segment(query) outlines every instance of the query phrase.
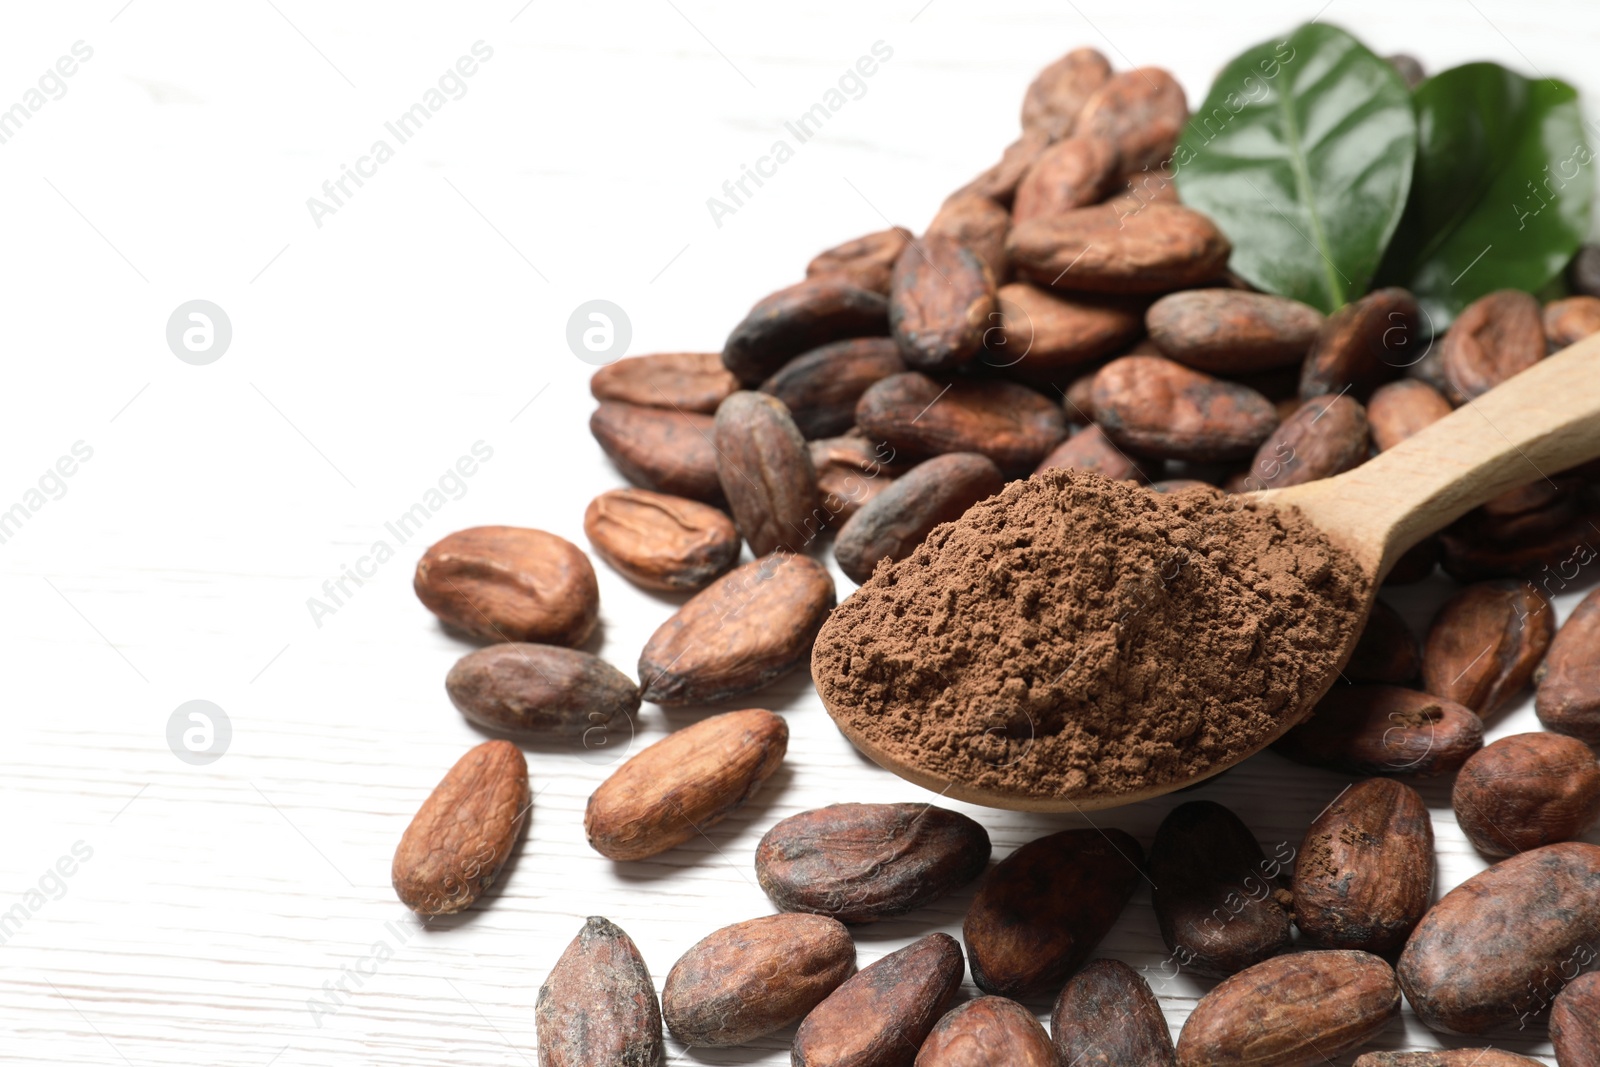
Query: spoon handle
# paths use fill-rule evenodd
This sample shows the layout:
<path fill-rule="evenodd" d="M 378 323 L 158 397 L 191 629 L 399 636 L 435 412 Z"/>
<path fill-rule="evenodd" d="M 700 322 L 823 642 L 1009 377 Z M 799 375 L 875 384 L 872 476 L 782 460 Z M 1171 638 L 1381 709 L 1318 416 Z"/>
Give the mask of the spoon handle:
<path fill-rule="evenodd" d="M 1275 503 L 1298 505 L 1319 526 L 1353 547 L 1381 575 L 1402 552 L 1472 509 L 1509 490 L 1600 457 L 1600 335 L 1592 336 L 1543 360 L 1357 468 L 1340 476 L 1267 494 Z"/>

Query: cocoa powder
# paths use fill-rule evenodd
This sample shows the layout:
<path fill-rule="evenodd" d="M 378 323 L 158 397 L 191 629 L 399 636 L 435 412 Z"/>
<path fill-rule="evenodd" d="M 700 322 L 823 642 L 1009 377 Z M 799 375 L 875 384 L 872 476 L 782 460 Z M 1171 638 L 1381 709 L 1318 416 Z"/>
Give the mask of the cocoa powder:
<path fill-rule="evenodd" d="M 868 583 L 835 610 L 815 644 L 813 676 L 827 703 L 870 743 L 891 755 L 980 788 L 1049 796 L 1089 790 L 1119 794 L 1185 778 L 1247 752 L 1314 696 L 1360 623 L 1366 581 L 1354 560 L 1300 515 L 1199 488 L 1161 495 L 1082 472 L 1052 468 L 1015 484 L 935 531 L 908 559 L 880 566 Z"/>

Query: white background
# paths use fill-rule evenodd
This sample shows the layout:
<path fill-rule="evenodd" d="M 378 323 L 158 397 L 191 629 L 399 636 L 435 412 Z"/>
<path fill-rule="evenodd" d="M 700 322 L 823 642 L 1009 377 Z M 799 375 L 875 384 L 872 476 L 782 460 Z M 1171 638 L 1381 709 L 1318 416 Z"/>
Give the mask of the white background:
<path fill-rule="evenodd" d="M 770 911 L 750 868 L 753 845 L 777 818 L 831 801 L 927 798 L 852 754 L 800 675 L 758 698 L 791 720 L 789 761 L 752 804 L 702 839 L 651 862 L 613 865 L 585 847 L 580 811 L 608 767 L 559 748 L 529 751 L 536 800 L 521 855 L 471 913 L 420 928 L 388 887 L 389 859 L 407 820 L 450 764 L 480 738 L 444 699 L 443 674 L 468 647 L 444 634 L 410 594 L 410 569 L 425 542 L 481 522 L 541 526 L 581 543 L 584 504 L 621 480 L 586 434 L 588 368 L 566 349 L 565 321 L 582 300 L 611 299 L 632 317 L 635 351 L 715 348 L 753 300 L 797 278 L 818 249 L 892 222 L 920 228 L 945 194 L 991 162 L 1014 135 L 1022 91 L 1037 68 L 1072 46 L 1097 45 L 1119 66 L 1165 64 L 1199 101 L 1217 68 L 1242 48 L 1319 13 L 1320 3 L 823 2 L 788 6 L 659 0 L 607 4 L 317 5 L 301 0 L 10 5 L 0 48 L 0 107 L 9 106 L 80 39 L 95 54 L 0 152 L 5 366 L 0 511 L 81 440 L 94 455 L 0 552 L 0 658 L 7 682 L 0 787 L 0 913 L 13 906 L 80 840 L 93 856 L 0 947 L 0 1060 L 30 1064 L 532 1064 L 534 993 L 585 915 L 603 913 L 633 934 L 659 982 L 680 952 L 721 924 Z M 1599 95 L 1600 18 L 1591 2 L 1333 0 L 1320 12 L 1383 51 L 1413 50 L 1434 70 L 1481 57 L 1568 78 Z M 1266 755 L 1198 794 L 1233 805 L 1268 848 L 1291 842 L 1348 781 Z M 704 204 L 880 39 L 895 50 L 868 88 L 719 229 Z M 480 439 L 495 453 L 427 528 L 318 628 L 305 605 Z M 317 228 L 305 203 L 482 39 L 494 56 L 380 173 Z M 674 607 L 600 567 L 604 654 L 630 673 L 644 640 Z M 1142 890 L 1101 950 L 1151 970 L 1174 1029 L 1209 983 L 1155 974 L 1163 952 Z M 209 367 L 180 363 L 163 338 L 171 310 L 195 297 L 219 303 L 233 321 L 233 346 Z M 209 767 L 181 763 L 164 738 L 170 713 L 191 698 L 217 702 L 232 720 L 232 746 Z M 932 929 L 957 930 L 970 890 L 903 921 L 857 931 L 862 965 Z M 1485 866 L 1461 841 L 1443 788 L 1431 787 L 1444 888 Z M 967 810 L 990 828 L 997 854 L 1078 820 Z M 379 944 L 388 955 L 334 1013 L 307 1004 Z M 689 1062 L 782 1064 L 790 1031 L 748 1049 L 688 1054 Z M 1148 841 L 1171 799 L 1101 816 Z M 636 745 L 699 716 L 644 707 Z M 1408 1016 L 1375 1044 L 1431 1048 L 1437 1041 Z M 1494 736 L 1532 727 L 1527 707 L 1493 722 Z M 1522 1052 L 1547 1050 L 1536 1032 L 1496 1042 Z M 1403 597 L 1420 626 L 1438 592 Z"/>

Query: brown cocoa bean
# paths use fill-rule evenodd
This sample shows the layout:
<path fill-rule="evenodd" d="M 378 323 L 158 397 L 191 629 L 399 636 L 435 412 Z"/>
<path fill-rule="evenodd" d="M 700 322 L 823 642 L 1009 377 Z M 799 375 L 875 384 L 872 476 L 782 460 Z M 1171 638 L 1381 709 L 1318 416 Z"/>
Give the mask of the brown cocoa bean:
<path fill-rule="evenodd" d="M 1338 950 L 1294 953 L 1270 959 L 1223 981 L 1198 1002 L 1182 1029 L 1176 1048 L 1179 1067 L 1211 1067 L 1218 1064 L 1249 1064 L 1253 1067 L 1298 1067 L 1324 1063 L 1364 1043 L 1400 1013 L 1400 991 L 1393 970 L 1379 957 L 1360 951 Z"/>
<path fill-rule="evenodd" d="M 1511 735 L 1486 746 L 1467 761 L 1456 780 L 1452 796 L 1458 824 L 1475 847 L 1484 854 L 1499 858 L 1580 836 L 1600 817 L 1600 763 L 1586 744 L 1576 738 L 1542 732 Z"/>
<path fill-rule="evenodd" d="M 1064 441 L 1045 457 L 1034 473 L 1056 467 L 1094 471 L 1111 481 L 1131 480 L 1146 483 L 1150 480 L 1141 465 L 1111 441 L 1098 426 L 1091 425 Z"/>
<path fill-rule="evenodd" d="M 854 425 L 856 405 L 861 394 L 876 381 L 907 369 L 895 341 L 889 338 L 862 338 L 825 345 L 791 361 L 761 385 L 761 391 L 777 397 L 788 409 L 801 434 L 809 440 L 842 434 Z"/>
<path fill-rule="evenodd" d="M 1121 293 L 1161 293 L 1211 282 L 1224 270 L 1232 247 L 1210 219 L 1181 205 L 1151 202 L 1135 214 L 1122 216 L 1112 207 L 1100 205 L 1020 222 L 1013 227 L 1007 239 L 1007 256 L 1021 275 L 1046 287 L 1074 291 Z"/>
<path fill-rule="evenodd" d="M 762 838 L 754 857 L 758 881 L 770 898 L 783 910 L 825 914 L 846 923 L 870 923 L 916 910 L 971 882 L 984 872 L 990 853 L 989 837 L 981 825 L 964 815 L 922 803 L 884 804 L 846 803 L 804 812 L 781 821 Z"/>
<path fill-rule="evenodd" d="M 1108 363 L 1096 376 L 1092 393 L 1096 421 L 1114 442 L 1131 451 L 1161 458 L 1203 461 L 1249 458 L 1272 432 L 1278 421 L 1272 403 L 1259 393 L 1244 386 L 1217 379 L 1157 356 L 1125 356 Z"/>
<path fill-rule="evenodd" d="M 1390 779 L 1374 778 L 1355 784 L 1340 794 L 1308 829 L 1296 858 L 1293 887 L 1294 921 L 1303 934 L 1325 948 L 1358 949 L 1385 956 L 1401 948 L 1430 905 L 1434 876 L 1433 829 L 1426 804 L 1415 789 Z"/>
<path fill-rule="evenodd" d="M 1529 584 L 1512 580 L 1496 580 L 1467 587 L 1445 604 L 1435 616 L 1424 644 L 1422 671 L 1424 688 L 1435 695 L 1458 702 L 1484 717 L 1493 713 L 1521 692 L 1546 652 L 1555 631 L 1554 614 L 1548 601 Z"/>
<path fill-rule="evenodd" d="M 990 197 L 971 193 L 959 193 L 947 199 L 927 228 L 925 236 L 949 238 L 971 250 L 988 269 L 993 279 L 998 282 L 1009 276 L 1009 268 L 1004 249 L 1011 222 L 1011 215 L 1004 206 Z"/>
<path fill-rule="evenodd" d="M 1537 688 L 1536 709 L 1540 722 L 1548 729 L 1577 738 L 1591 745 L 1600 744 L 1600 590 L 1586 595 L 1555 634 L 1545 658 L 1536 673 Z"/>
<path fill-rule="evenodd" d="M 1331 393 L 1347 392 L 1358 400 L 1365 400 L 1377 386 L 1400 375 L 1403 368 L 1412 366 L 1427 343 L 1422 333 L 1420 310 L 1414 297 L 1402 288 L 1386 288 L 1375 291 L 1333 312 L 1323 323 L 1303 363 L 1299 394 L 1304 399 Z"/>
<path fill-rule="evenodd" d="M 807 278 L 835 277 L 861 289 L 888 295 L 893 264 L 912 236 L 904 227 L 893 227 L 864 235 L 818 254 L 807 266 Z"/>
<path fill-rule="evenodd" d="M 1423 1022 L 1432 1028 L 1474 1034 L 1518 1019 L 1523 1025 L 1547 1009 L 1564 984 L 1600 959 L 1600 846 L 1568 841 L 1525 852 L 1498 863 L 1452 889 L 1422 919 L 1400 956 L 1397 972 L 1407 1000 Z"/>
<path fill-rule="evenodd" d="M 1477 714 L 1459 704 L 1418 691 L 1385 685 L 1335 685 L 1315 707 L 1312 716 L 1286 733 L 1273 746 L 1274 751 L 1297 762 L 1357 774 L 1425 778 L 1441 776 L 1458 770 L 1482 745 L 1483 725 Z"/>
<path fill-rule="evenodd" d="M 1033 995 L 1056 987 L 1081 966 L 1118 917 L 1140 879 L 1144 852 L 1133 836 L 1119 830 L 1078 829 L 1059 832 L 1024 844 L 992 869 L 979 888 L 962 926 L 972 978 L 982 991 L 1004 995 Z M 1051 887 L 1041 895 L 1040 886 Z"/>
<path fill-rule="evenodd" d="M 1190 117 L 1183 88 L 1168 71 L 1158 67 L 1145 67 L 1114 74 L 1087 100 L 1075 126 L 1077 135 L 1102 137 L 1115 145 L 1122 170 L 1126 172 L 1159 167 L 1171 161 L 1177 141 Z"/>
<path fill-rule="evenodd" d="M 845 926 L 823 916 L 788 913 L 761 917 L 726 927 L 704 938 L 681 957 L 670 970 L 663 986 L 662 1009 L 668 1028 L 681 1041 L 690 1046 L 725 1047 L 743 1044 L 789 1025 L 805 1016 L 854 972 L 855 947 Z"/>
<path fill-rule="evenodd" d="M 1008 474 L 1027 473 L 1067 432 L 1062 410 L 1036 391 L 1012 382 L 981 379 L 958 379 L 943 384 L 925 375 L 913 372 L 886 378 L 865 391 L 857 408 L 857 423 L 870 439 L 884 441 L 906 455 L 935 455 L 953 452 L 976 452 L 987 456 Z"/>
<path fill-rule="evenodd" d="M 716 452 L 712 442 L 713 418 L 709 415 L 646 407 L 615 401 L 604 401 L 590 418 L 590 429 L 597 442 L 628 481 L 642 488 L 713 504 L 722 502 L 722 490 L 716 469 Z"/>
<path fill-rule="evenodd" d="M 1447 386 L 1446 393 L 1457 404 L 1469 401 L 1541 360 L 1547 354 L 1539 304 L 1531 294 L 1516 290 L 1500 290 L 1479 298 L 1462 311 L 1448 330 L 1441 345 L 1441 364 Z"/>
<path fill-rule="evenodd" d="M 1438 566 L 1441 550 L 1438 537 L 1430 537 L 1422 540 L 1402 554 L 1394 563 L 1384 581 L 1385 586 L 1399 586 L 1419 582 L 1432 575 Z"/>
<path fill-rule="evenodd" d="M 1554 1000 L 1549 1021 L 1549 1032 L 1559 1067 L 1600 1067 L 1600 973 L 1590 972 L 1571 981 Z"/>
<path fill-rule="evenodd" d="M 1052 140 L 1058 140 L 1069 135 L 1088 100 L 1112 75 L 1112 68 L 1105 56 L 1095 49 L 1086 47 L 1073 50 L 1045 67 L 1028 86 L 1022 106 L 1021 123 L 1025 130 L 1039 129 Z"/>
<path fill-rule="evenodd" d="M 1325 320 L 1319 310 L 1290 298 L 1231 289 L 1198 289 L 1170 294 L 1153 303 L 1146 315 L 1146 325 L 1152 339 L 1167 358 L 1212 374 L 1240 374 L 1300 364 Z"/>
<path fill-rule="evenodd" d="M 470 721 L 484 727 L 539 737 L 580 737 L 596 727 L 603 729 L 615 719 L 626 719 L 639 709 L 640 697 L 636 684 L 607 662 L 589 653 L 544 644 L 500 643 L 471 652 L 459 659 L 447 674 L 445 685 L 450 701 Z"/>
<path fill-rule="evenodd" d="M 1368 422 L 1362 405 L 1346 395 L 1330 396 L 1325 395 L 1302 402 L 1259 446 L 1251 466 L 1252 476 L 1260 483 L 1253 488 L 1281 488 L 1331 477 L 1358 466 L 1367 459 L 1370 447 Z"/>
<path fill-rule="evenodd" d="M 584 529 L 597 554 L 626 577 L 643 587 L 668 591 L 690 591 L 699 589 L 734 565 L 742 543 L 732 522 L 718 509 L 683 498 L 637 489 L 611 490 L 595 498 L 585 510 Z"/>
<path fill-rule="evenodd" d="M 1074 379 L 1063 394 L 1063 407 L 1068 422 L 1075 425 L 1087 426 L 1093 423 L 1094 417 L 1092 396 L 1094 379 L 1099 371 L 1095 370 Z"/>
<path fill-rule="evenodd" d="M 738 529 L 757 557 L 779 550 L 798 553 L 817 532 L 807 525 L 816 521 L 818 508 L 816 474 L 806 442 L 782 401 L 761 392 L 737 392 L 719 407 L 714 426 L 718 476 Z"/>
<path fill-rule="evenodd" d="M 638 670 L 643 700 L 667 706 L 719 702 L 755 692 L 807 661 L 817 632 L 836 600 L 832 580 L 823 566 L 806 556 L 774 554 L 737 567 L 697 594 L 655 631 L 641 654 Z"/>
<path fill-rule="evenodd" d="M 842 436 L 810 442 L 811 455 L 817 474 L 821 506 L 828 516 L 827 525 L 837 527 L 847 522 L 861 507 L 887 489 L 899 474 L 911 468 L 907 464 L 895 462 L 895 450 L 884 442 L 874 443 L 861 436 Z"/>
<path fill-rule="evenodd" d="M 590 796 L 583 821 L 589 846 L 612 860 L 638 860 L 660 854 L 700 835 L 746 802 L 779 767 L 786 752 L 789 732 L 784 718 L 759 708 L 716 715 L 674 732 L 628 759 Z"/>
<path fill-rule="evenodd" d="M 1567 268 L 1566 277 L 1571 289 L 1578 294 L 1600 297 L 1600 246 L 1591 242 L 1580 246 Z"/>
<path fill-rule="evenodd" d="M 1420 669 L 1421 653 L 1420 642 L 1400 614 L 1385 602 L 1378 599 L 1374 603 L 1366 625 L 1342 673 L 1349 682 L 1400 685 L 1416 679 Z"/>
<path fill-rule="evenodd" d="M 1364 1054 L 1355 1060 L 1353 1067 L 1543 1067 L 1543 1062 L 1507 1052 L 1487 1048 L 1419 1051 L 1411 1052 L 1381 1052 Z"/>
<path fill-rule="evenodd" d="M 1158 1001 L 1143 978 L 1128 965 L 1113 959 L 1096 959 L 1067 982 L 1055 1003 L 1051 1018 L 1050 1032 L 1061 1064 L 1071 1067 L 1176 1067 L 1176 1052 Z"/>
<path fill-rule="evenodd" d="M 889 299 L 889 328 L 908 367 L 926 370 L 948 370 L 970 362 L 980 351 L 995 308 L 995 281 L 986 264 L 969 248 L 951 237 L 927 236 L 906 246 L 895 266 Z"/>
<path fill-rule="evenodd" d="M 661 1013 L 651 975 L 631 937 L 604 917 L 590 917 L 541 985 L 535 1005 L 538 1062 L 543 1067 L 658 1067 L 664 1060 Z"/>
<path fill-rule="evenodd" d="M 1022 136 L 1005 149 L 1000 160 L 951 196 L 972 195 L 986 196 L 1009 208 L 1021 178 L 1037 157 L 1051 142 L 1052 138 L 1043 129 L 1024 129 Z"/>
<path fill-rule="evenodd" d="M 1374 391 L 1367 406 L 1367 415 L 1375 447 L 1380 451 L 1389 449 L 1447 415 L 1453 410 L 1447 399 L 1434 388 L 1423 381 L 1408 378 L 1384 384 Z"/>
<path fill-rule="evenodd" d="M 791 1067 L 910 1067 L 917 1051 L 960 987 L 965 963 L 958 942 L 944 933 L 933 933 L 876 961 L 845 981 L 807 1015 L 796 1032 L 791 1051 Z"/>
<path fill-rule="evenodd" d="M 940 524 L 958 519 L 971 505 L 1004 489 L 1006 477 L 989 458 L 975 453 L 950 453 L 928 460 L 900 478 L 866 504 L 840 529 L 835 544 L 835 557 L 844 573 L 859 584 L 866 582 L 879 562 L 904 560 Z"/>
<path fill-rule="evenodd" d="M 392 861 L 392 884 L 400 900 L 415 913 L 426 916 L 457 913 L 471 906 L 493 883 L 522 832 L 530 799 L 526 762 L 520 750 L 508 740 L 490 740 L 475 747 L 462 756 L 424 802 L 402 836 Z"/>
<path fill-rule="evenodd" d="M 1575 296 L 1550 302 L 1543 309 L 1542 322 L 1548 349 L 1552 352 L 1557 351 L 1600 331 L 1600 298 L 1593 296 Z"/>
<path fill-rule="evenodd" d="M 1097 204 L 1105 197 L 1118 173 L 1117 149 L 1111 142 L 1101 137 L 1079 136 L 1059 140 L 1044 151 L 1033 163 L 1018 185 L 1012 209 L 1013 220 L 1019 223 Z"/>
<path fill-rule="evenodd" d="M 836 274 L 826 274 L 783 289 L 759 301 L 729 335 L 722 354 L 723 364 L 746 386 L 753 387 L 777 371 L 792 358 L 834 341 L 888 334 L 888 305 L 883 295 L 854 285 Z"/>
<path fill-rule="evenodd" d="M 720 353 L 665 353 L 623 359 L 598 369 L 590 380 L 590 391 L 595 399 L 708 414 L 713 413 L 720 402 L 739 388 L 736 378 L 722 365 Z"/>
<path fill-rule="evenodd" d="M 1048 1036 L 1033 1014 L 1015 1001 L 996 996 L 985 996 L 962 1004 L 942 1017 L 922 1045 L 914 1062 L 915 1067 L 1056 1067 L 1056 1054 Z"/>
<path fill-rule="evenodd" d="M 999 330 L 989 330 L 987 361 L 1025 379 L 1048 378 L 1061 369 L 1077 367 L 1120 351 L 1137 339 L 1143 329 L 1139 305 L 1125 300 L 1068 296 L 1050 292 L 1029 284 L 1019 283 L 1000 287 L 997 301 Z"/>
<path fill-rule="evenodd" d="M 423 604 L 445 623 L 467 633 L 493 641 L 526 641 L 567 646 L 582 645 L 592 634 L 598 621 L 599 591 L 593 568 L 582 551 L 561 537 L 539 530 L 505 526 L 482 526 L 454 532 L 428 548 L 417 564 L 412 587 Z"/>
<path fill-rule="evenodd" d="M 1169 167 L 1144 168 L 1122 174 L 1113 182 L 1112 193 L 1104 203 L 1121 217 L 1137 214 L 1150 204 L 1157 203 L 1176 204 L 1180 202 L 1173 173 Z M 1230 273 L 1224 274 L 1221 284 L 1236 288 L 1249 289 L 1248 284 L 1233 284 L 1238 278 Z"/>
<path fill-rule="evenodd" d="M 1269 861 L 1253 834 L 1232 811 L 1211 801 L 1194 801 L 1175 807 L 1160 824 L 1150 851 L 1149 866 L 1153 889 L 1153 905 L 1163 940 L 1175 963 L 1205 977 L 1227 977 L 1286 949 L 1292 944 L 1287 893 L 1275 883 L 1280 863 Z"/>
<path fill-rule="evenodd" d="M 1527 579 L 1553 594 L 1562 591 L 1577 574 L 1597 558 L 1592 515 L 1581 511 L 1569 521 L 1521 542 L 1506 543 L 1485 537 L 1468 521 L 1457 523 L 1439 535 L 1444 571 L 1458 582 L 1468 583 L 1494 578 L 1517 576 Z"/>

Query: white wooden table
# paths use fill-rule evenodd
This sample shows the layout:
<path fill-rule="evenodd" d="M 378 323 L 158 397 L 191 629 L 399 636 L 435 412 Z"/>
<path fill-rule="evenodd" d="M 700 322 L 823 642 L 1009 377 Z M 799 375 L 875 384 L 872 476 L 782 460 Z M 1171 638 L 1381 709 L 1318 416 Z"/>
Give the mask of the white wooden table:
<path fill-rule="evenodd" d="M 1600 17 L 1588 0 L 1230 3 L 909 0 L 773 6 L 660 0 L 608 4 L 314 5 L 298 0 L 102 0 L 11 9 L 1 44 L 0 110 L 42 95 L 0 145 L 6 357 L 0 511 L 23 505 L 0 545 L 6 738 L 0 774 L 0 1061 L 16 1064 L 531 1064 L 535 990 L 586 914 L 605 914 L 633 934 L 659 981 L 681 951 L 717 926 L 771 910 L 751 871 L 752 846 L 776 819 L 832 801 L 927 798 L 852 753 L 800 675 L 759 698 L 791 719 L 790 758 L 755 801 L 702 840 L 648 863 L 613 865 L 585 847 L 580 811 L 615 755 L 531 749 L 535 801 L 527 841 L 493 893 L 467 915 L 419 926 L 387 885 L 395 840 L 438 777 L 478 736 L 445 701 L 441 679 L 466 646 L 442 632 L 409 592 L 411 566 L 427 542 L 481 522 L 542 526 L 580 543 L 585 502 L 621 481 L 586 435 L 588 372 L 563 341 L 569 314 L 590 298 L 615 301 L 632 319 L 632 350 L 714 349 L 752 301 L 797 277 L 815 250 L 893 221 L 915 227 L 1013 137 L 1021 91 L 1036 69 L 1071 46 L 1098 45 L 1119 65 L 1168 65 L 1199 100 L 1216 68 L 1241 48 L 1319 13 L 1361 33 L 1379 51 L 1414 50 L 1434 69 L 1483 56 L 1566 76 L 1599 94 Z M 1347 780 L 1264 756 L 1200 793 L 1238 810 L 1270 850 L 1299 836 Z M 705 207 L 878 41 L 893 50 L 865 87 L 719 226 Z M 1101 951 L 1148 968 L 1175 1029 L 1209 983 L 1160 976 L 1163 953 L 1146 891 L 1127 910 Z M 626 670 L 673 601 L 638 591 L 601 566 L 605 654 Z M 175 359 L 164 334 L 173 309 L 198 298 L 221 306 L 232 325 L 229 349 L 204 367 Z M 168 719 L 191 699 L 223 708 L 232 736 L 220 759 L 193 766 L 168 748 Z M 932 929 L 957 931 L 970 889 L 906 920 L 857 930 L 862 965 Z M 1431 787 L 1444 888 L 1484 867 L 1457 831 L 1443 787 Z M 964 809 L 985 822 L 998 854 L 1077 820 Z M 785 1064 L 789 1033 L 747 1049 L 673 1057 L 722 1064 Z M 1148 842 L 1170 799 L 1101 816 Z M 645 706 L 635 747 L 697 716 Z M 493 456 L 430 501 L 444 474 L 479 441 Z M 1411 1018 L 1376 1042 L 1386 1049 L 1437 1043 Z M 438 89 L 437 105 L 400 140 L 386 129 Z M 403 543 L 385 526 L 421 502 L 428 519 Z M 1428 588 L 1399 598 L 1420 625 L 1439 598 Z M 1526 706 L 1492 724 L 1495 737 L 1532 726 Z M 1548 1050 L 1534 1033 L 1499 1042 L 1521 1052 Z"/>

